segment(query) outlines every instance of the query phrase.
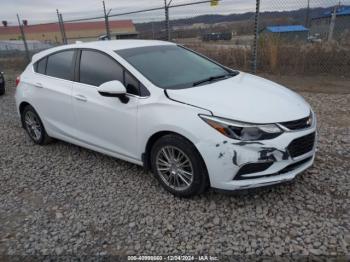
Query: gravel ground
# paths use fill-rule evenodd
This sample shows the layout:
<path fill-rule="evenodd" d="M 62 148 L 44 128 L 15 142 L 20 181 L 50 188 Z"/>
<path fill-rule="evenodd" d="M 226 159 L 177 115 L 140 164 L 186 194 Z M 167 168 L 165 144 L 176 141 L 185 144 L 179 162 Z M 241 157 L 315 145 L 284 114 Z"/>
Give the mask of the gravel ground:
<path fill-rule="evenodd" d="M 301 93 L 313 106 L 318 116 L 319 126 L 319 149 L 314 166 L 299 176 L 293 183 L 227 195 L 211 191 L 191 199 L 178 199 L 164 191 L 152 175 L 135 165 L 59 141 L 44 147 L 33 144 L 22 129 L 15 110 L 13 79 L 7 94 L 0 98 L 0 260 L 2 255 L 123 255 L 127 254 L 160 255 L 186 255 L 197 254 L 253 256 L 309 255 L 350 256 L 350 95 L 307 93 Z"/>

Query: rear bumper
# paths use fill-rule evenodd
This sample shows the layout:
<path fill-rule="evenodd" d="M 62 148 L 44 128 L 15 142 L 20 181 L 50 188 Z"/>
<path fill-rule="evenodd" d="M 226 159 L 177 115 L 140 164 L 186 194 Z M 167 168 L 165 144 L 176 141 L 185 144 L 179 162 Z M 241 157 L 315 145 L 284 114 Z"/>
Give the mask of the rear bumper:
<path fill-rule="evenodd" d="M 302 137 L 309 136 L 316 133 L 316 124 L 311 128 L 299 131 L 287 132 L 274 139 L 255 142 L 239 142 L 230 139 L 222 140 L 222 136 L 220 141 L 209 143 L 207 141 L 196 145 L 203 157 L 206 164 L 210 179 L 211 187 L 222 190 L 228 191 L 245 189 L 266 186 L 286 182 L 292 180 L 300 173 L 312 166 L 315 157 L 316 147 L 316 138 L 307 152 L 294 156 L 290 149 L 290 144 L 294 141 Z M 263 168 L 252 172 L 242 172 L 241 168 L 253 163 L 270 163 Z"/>

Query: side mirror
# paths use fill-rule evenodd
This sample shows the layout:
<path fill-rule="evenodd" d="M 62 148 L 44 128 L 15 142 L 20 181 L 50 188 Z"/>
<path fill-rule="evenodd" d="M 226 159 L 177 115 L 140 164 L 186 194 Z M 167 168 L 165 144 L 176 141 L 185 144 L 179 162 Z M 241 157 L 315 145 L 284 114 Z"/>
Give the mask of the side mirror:
<path fill-rule="evenodd" d="M 129 99 L 126 95 L 127 92 L 125 87 L 121 82 L 117 80 L 113 80 L 102 84 L 96 88 L 100 95 L 108 97 L 118 97 L 122 103 L 126 103 L 130 100 Z"/>

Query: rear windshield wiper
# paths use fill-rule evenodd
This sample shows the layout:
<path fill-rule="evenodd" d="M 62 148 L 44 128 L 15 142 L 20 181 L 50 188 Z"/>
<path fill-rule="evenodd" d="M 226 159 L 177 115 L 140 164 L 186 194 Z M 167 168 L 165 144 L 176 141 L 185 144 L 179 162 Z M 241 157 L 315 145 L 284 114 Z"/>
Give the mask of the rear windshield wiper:
<path fill-rule="evenodd" d="M 208 78 L 194 82 L 192 86 L 197 86 L 201 84 L 206 82 L 210 82 L 218 79 L 225 78 L 230 76 L 234 76 L 231 74 L 223 74 L 225 75 L 212 76 Z"/>

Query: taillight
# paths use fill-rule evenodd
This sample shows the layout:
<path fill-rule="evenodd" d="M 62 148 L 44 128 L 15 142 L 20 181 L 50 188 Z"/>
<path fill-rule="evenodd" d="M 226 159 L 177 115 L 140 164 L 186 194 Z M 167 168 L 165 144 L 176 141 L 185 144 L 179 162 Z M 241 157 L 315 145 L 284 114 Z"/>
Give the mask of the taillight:
<path fill-rule="evenodd" d="M 16 87 L 19 85 L 20 81 L 20 76 L 17 76 L 16 79 Z"/>

